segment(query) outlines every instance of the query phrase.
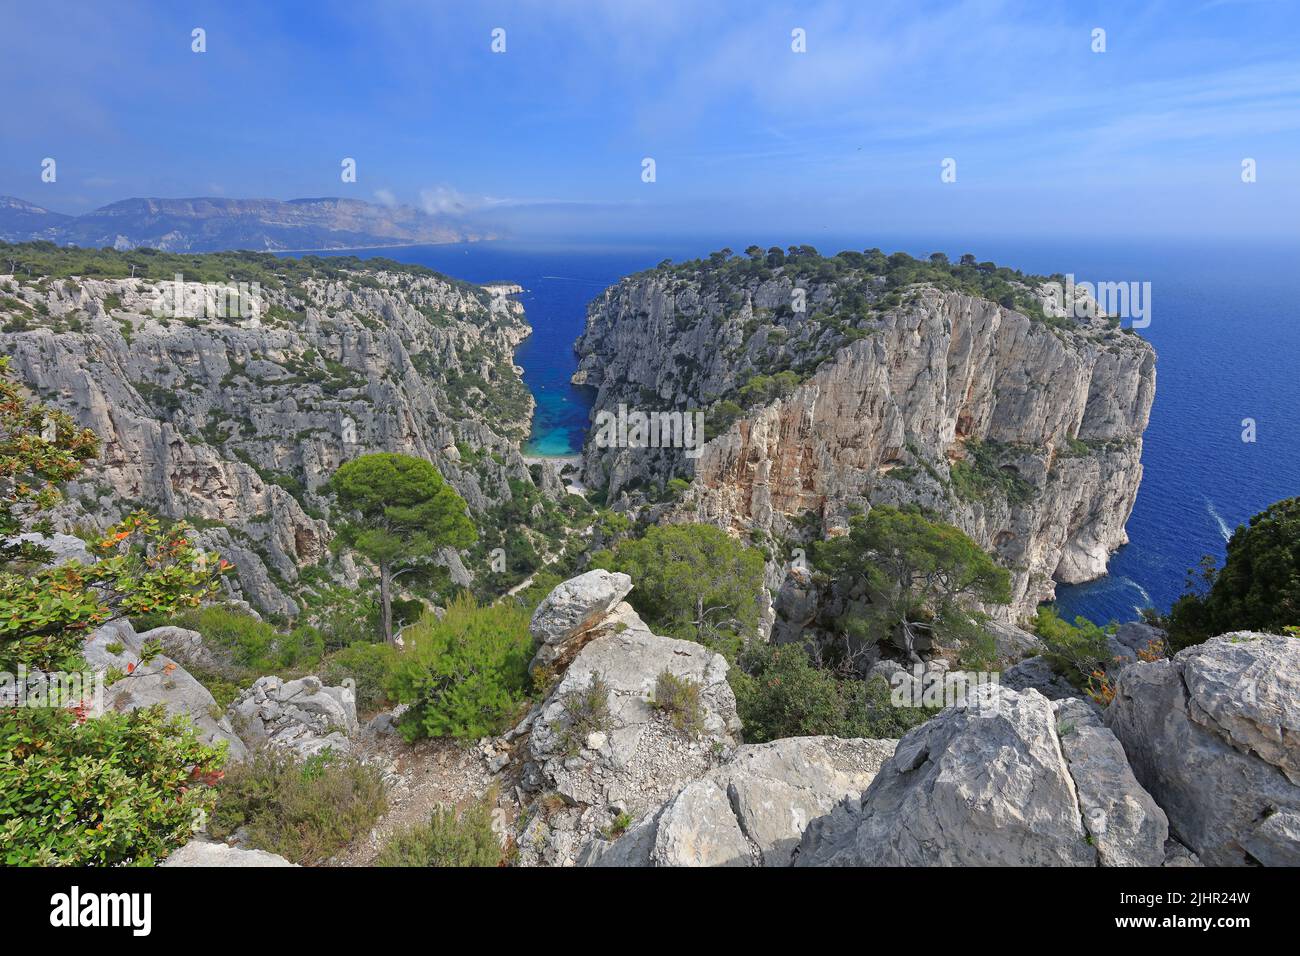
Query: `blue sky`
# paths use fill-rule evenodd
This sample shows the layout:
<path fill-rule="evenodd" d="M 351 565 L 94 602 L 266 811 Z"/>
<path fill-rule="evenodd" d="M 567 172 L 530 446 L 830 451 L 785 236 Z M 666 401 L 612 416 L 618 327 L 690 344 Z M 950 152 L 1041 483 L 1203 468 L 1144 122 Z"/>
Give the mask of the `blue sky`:
<path fill-rule="evenodd" d="M 118 3 L 0 0 L 0 87 L 7 91 L 0 129 L 0 191 L 71 213 L 130 196 L 297 197 L 331 195 L 422 205 L 522 237 L 630 237 L 756 231 L 799 238 L 820 232 L 904 235 L 1294 237 L 1300 220 L 1300 4 L 1283 0 L 1191 0 L 1149 4 L 1090 2 L 840 2 L 782 3 L 682 0 L 571 2 Z M 340 182 L 341 158 L 357 159 L 358 182 Z M 41 183 L 40 162 L 57 158 L 58 182 Z M 192 28 L 207 30 L 207 53 L 190 52 Z M 1241 183 L 1241 161 L 1258 162 L 1258 183 Z M 506 53 L 491 53 L 491 30 L 506 29 Z M 642 158 L 656 159 L 657 182 L 641 182 Z M 791 52 L 791 30 L 806 30 L 807 53 Z M 957 160 L 957 182 L 940 182 L 940 163 Z M 1106 53 L 1090 50 L 1096 27 L 1106 29 Z"/>

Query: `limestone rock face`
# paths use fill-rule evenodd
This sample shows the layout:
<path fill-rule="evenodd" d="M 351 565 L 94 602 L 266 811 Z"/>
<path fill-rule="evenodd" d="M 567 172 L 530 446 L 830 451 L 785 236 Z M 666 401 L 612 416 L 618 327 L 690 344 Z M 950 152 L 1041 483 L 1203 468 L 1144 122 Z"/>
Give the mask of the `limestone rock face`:
<path fill-rule="evenodd" d="M 771 311 L 790 301 L 791 283 L 783 278 L 736 290 L 731 299 L 686 280 L 648 274 L 626 279 L 592 304 L 580 348 L 580 377 L 598 390 L 594 411 L 630 407 L 705 408 L 734 391 L 760 368 L 817 366 L 789 395 L 748 410 L 692 458 L 679 449 L 584 447 L 584 480 L 590 487 L 608 486 L 611 501 L 633 480 L 656 482 L 675 475 L 692 479 L 674 517 L 789 538 L 809 512 L 821 520 L 823 534 L 844 526 L 851 508 L 864 504 L 916 503 L 935 510 L 1012 568 L 1012 620 L 1054 594 L 1053 580 L 1075 584 L 1104 574 L 1110 552 L 1127 541 L 1124 529 L 1141 477 L 1141 440 L 1155 390 L 1155 352 L 1141 338 L 1102 326 L 1054 329 L 984 299 L 923 288 L 898 308 L 858 322 L 856 342 L 832 331 L 833 325 L 797 315 L 776 319 Z M 954 463 L 973 461 L 976 442 L 982 449 L 979 467 L 995 473 L 986 493 L 965 499 L 951 480 Z M 835 310 L 841 289 L 814 283 L 808 291 L 809 310 Z"/>
<path fill-rule="evenodd" d="M 125 675 L 104 689 L 104 710 L 126 712 L 161 704 L 169 714 L 186 716 L 197 726 L 201 738 L 208 743 L 226 742 L 229 759 L 244 760 L 248 751 L 228 720 L 222 716 L 210 692 L 173 659 L 160 654 L 143 664 L 144 637 L 136 633 L 128 620 L 120 619 L 97 629 L 89 636 L 83 651 L 88 664 L 97 671 L 107 671 L 111 666 Z"/>
<path fill-rule="evenodd" d="M 660 808 L 613 841 L 595 839 L 584 852 L 580 862 L 586 866 L 787 866 L 809 822 L 831 811 L 840 801 L 857 795 L 868 786 L 882 763 L 891 756 L 896 740 L 840 739 L 826 736 L 791 738 L 738 748 L 732 758 L 702 778 L 691 782 Z"/>
<path fill-rule="evenodd" d="M 728 666 L 724 658 L 696 643 L 654 635 L 625 602 L 604 617 L 531 720 L 526 746 L 525 785 L 551 806 L 531 816 L 519 840 L 523 862 L 572 865 L 580 848 L 594 832 L 610 824 L 621 811 L 640 818 L 681 789 L 684 783 L 704 775 L 735 747 L 740 728 L 735 699 L 726 678 Z M 665 671 L 698 686 L 701 718 L 697 737 L 676 728 L 668 715 L 652 706 L 657 678 Z M 608 718 L 578 740 L 570 730 L 573 696 L 590 687 L 597 674 L 608 689 Z"/>
<path fill-rule="evenodd" d="M 153 314 L 163 284 L 141 279 L 65 279 L 38 286 L 17 276 L 15 295 L 27 308 L 48 310 L 38 327 L 0 334 L 0 351 L 11 356 L 15 372 L 39 397 L 67 411 L 101 437 L 101 454 L 69 489 L 55 522 L 105 527 L 136 504 L 170 518 L 193 518 L 202 530 L 199 540 L 234 563 L 240 592 L 261 610 L 293 616 L 300 569 L 327 561 L 332 533 L 323 486 L 340 464 L 365 452 L 401 452 L 429 459 L 476 511 L 508 499 L 510 481 L 533 482 L 517 446 L 528 430 L 533 403 L 513 362 L 513 348 L 529 334 L 518 302 L 434 275 L 367 270 L 261 288 L 259 317 L 207 315 L 200 319 Z M 358 571 L 345 563 L 333 570 L 352 584 Z M 473 462 L 462 461 L 457 445 L 473 452 Z"/>
<path fill-rule="evenodd" d="M 89 550 L 83 540 L 72 535 L 57 533 L 48 535 L 37 532 L 29 532 L 17 535 L 11 539 L 6 539 L 6 543 L 27 542 L 48 549 L 53 557 L 49 564 L 56 565 L 71 561 L 77 561 L 84 565 L 94 564 L 98 560 Z"/>
<path fill-rule="evenodd" d="M 1070 708 L 1063 730 L 1052 704 L 1034 689 L 1020 692 L 989 684 L 970 695 L 966 705 L 949 708 L 903 737 L 860 800 L 849 800 L 808 826 L 797 853 L 796 865 L 960 866 L 965 865 L 1089 866 L 1163 862 L 1167 830 L 1163 815 L 1134 779 L 1109 732 L 1086 717 L 1087 709 Z"/>
<path fill-rule="evenodd" d="M 530 623 L 530 633 L 541 644 L 532 666 L 549 665 L 564 655 L 567 650 L 576 645 L 625 598 L 632 588 L 631 578 L 626 574 L 596 569 L 562 582 L 537 606 Z"/>
<path fill-rule="evenodd" d="M 1112 732 L 1106 729 L 1095 709 L 1077 697 L 1053 703 L 1061 748 L 1077 790 L 1077 799 L 1101 866 L 1157 866 L 1165 862 L 1168 827 L 1167 817 L 1148 792 L 1138 784 L 1121 745 Z"/>
<path fill-rule="evenodd" d="M 260 678 L 233 703 L 228 712 L 231 723 L 248 743 L 254 745 L 267 744 L 292 750 L 300 757 L 307 758 L 328 749 L 346 754 L 351 748 L 350 738 L 357 733 L 358 725 L 354 692 L 346 687 L 327 687 L 318 677 L 310 676 L 286 682 L 274 675 Z"/>
<path fill-rule="evenodd" d="M 1105 714 L 1106 723 L 1122 743 L 1136 775 L 1168 815 L 1172 833 L 1207 865 L 1300 865 L 1300 641 L 1284 636 L 1239 632 L 1219 636 L 1182 651 L 1169 660 L 1134 663 L 1119 676 L 1115 698 Z"/>
<path fill-rule="evenodd" d="M 195 839 L 173 852 L 159 865 L 166 867 L 291 867 L 298 866 L 280 856 L 263 850 L 239 848 L 222 843 Z"/>

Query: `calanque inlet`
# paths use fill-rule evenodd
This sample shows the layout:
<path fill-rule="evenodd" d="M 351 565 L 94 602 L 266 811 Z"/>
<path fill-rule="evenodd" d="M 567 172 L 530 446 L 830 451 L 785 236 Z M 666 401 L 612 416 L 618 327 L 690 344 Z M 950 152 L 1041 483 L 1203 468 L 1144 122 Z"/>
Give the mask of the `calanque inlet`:
<path fill-rule="evenodd" d="M 387 259 L 64 248 L 43 242 L 0 245 L 0 351 L 6 356 L 3 437 L 7 602 L 0 712 L 13 725 L 38 718 L 18 703 L 51 690 L 55 672 L 86 673 L 92 693 L 45 731 L 52 740 L 94 720 L 111 736 L 154 735 L 159 781 L 182 766 L 196 775 L 175 810 L 101 842 L 73 834 L 111 817 L 92 797 L 62 831 L 0 800 L 0 853 L 10 865 L 936 866 L 940 865 L 1166 866 L 1300 865 L 1300 645 L 1293 628 L 1224 612 L 1214 594 L 1108 627 L 1055 616 L 1054 587 L 1103 577 L 1140 492 L 1143 441 L 1156 391 L 1156 350 L 1092 301 L 1061 303 L 1050 278 L 981 262 L 868 250 L 824 256 L 807 246 L 720 252 L 626 276 L 590 299 L 573 381 L 592 396 L 591 432 L 574 460 L 525 455 L 535 404 L 514 354 L 531 330 L 511 277 L 484 287 Z M 29 754 L 6 756 L 0 779 L 29 806 L 56 797 Z M 317 827 L 295 789 L 325 779 L 311 799 L 343 826 Z M 215 289 L 251 289 L 253 309 L 226 309 Z M 629 434 L 628 411 L 669 424 Z M 1285 501 L 1263 527 L 1296 520 Z"/>

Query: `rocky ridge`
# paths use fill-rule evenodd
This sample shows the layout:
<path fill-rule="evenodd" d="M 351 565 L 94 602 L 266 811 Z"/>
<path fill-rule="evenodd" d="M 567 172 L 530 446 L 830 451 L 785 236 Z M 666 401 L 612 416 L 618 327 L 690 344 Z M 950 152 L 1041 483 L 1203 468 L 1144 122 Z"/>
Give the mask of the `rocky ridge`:
<path fill-rule="evenodd" d="M 534 483 L 518 447 L 529 426 L 533 402 L 513 361 L 513 349 L 529 332 L 518 302 L 423 270 L 381 271 L 338 269 L 290 282 L 266 274 L 257 316 L 170 317 L 153 309 L 170 285 L 142 279 L 39 279 L 0 275 L 0 346 L 31 389 L 99 433 L 103 448 L 82 479 L 69 485 L 59 525 L 103 527 L 140 505 L 169 518 L 190 518 L 202 531 L 201 542 L 235 563 L 239 590 L 260 609 L 295 615 L 305 569 L 329 562 L 330 525 L 322 487 L 340 463 L 360 454 L 388 450 L 430 459 L 477 513 L 512 498 L 510 482 Z M 354 584 L 357 571 L 345 556 L 326 575 Z M 471 579 L 457 555 L 443 555 L 459 584 Z M 205 288 L 193 282 L 186 286 L 191 296 Z"/>
<path fill-rule="evenodd" d="M 1148 344 L 1102 319 L 1081 323 L 1042 319 L 964 292 L 917 285 L 886 306 L 883 277 L 790 278 L 780 269 L 741 282 L 669 269 L 630 276 L 593 301 L 578 349 L 582 359 L 574 381 L 597 389 L 593 414 L 623 405 L 644 409 L 705 409 L 708 441 L 694 460 L 679 449 L 605 448 L 590 440 L 584 448 L 584 481 L 617 499 L 627 490 L 661 486 L 673 476 L 689 478 L 691 487 L 669 511 L 668 520 L 699 520 L 778 542 L 800 541 L 810 523 L 822 535 L 844 529 L 850 509 L 866 504 L 916 503 L 938 512 L 1013 569 L 1013 616 L 1052 596 L 1055 581 L 1078 583 L 1104 574 L 1110 552 L 1127 541 L 1124 529 L 1141 477 L 1141 441 L 1155 391 L 1155 353 Z M 746 402 L 744 385 L 783 368 L 792 373 L 776 397 Z M 768 585 L 779 586 L 782 572 L 774 566 Z M 804 312 L 791 310 L 797 296 L 805 301 Z M 737 397 L 749 408 L 727 407 Z"/>

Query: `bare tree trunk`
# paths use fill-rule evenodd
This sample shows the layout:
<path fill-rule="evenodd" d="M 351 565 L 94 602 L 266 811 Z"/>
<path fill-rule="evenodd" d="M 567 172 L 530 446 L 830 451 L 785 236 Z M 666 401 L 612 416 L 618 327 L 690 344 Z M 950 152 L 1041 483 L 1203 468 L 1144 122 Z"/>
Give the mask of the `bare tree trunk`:
<path fill-rule="evenodd" d="M 384 639 L 389 645 L 394 643 L 391 600 L 392 581 L 391 568 L 387 563 L 381 563 L 380 568 L 380 586 L 382 610 L 382 622 Z"/>

